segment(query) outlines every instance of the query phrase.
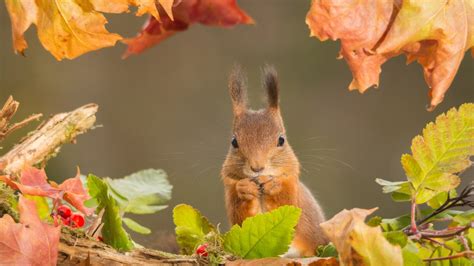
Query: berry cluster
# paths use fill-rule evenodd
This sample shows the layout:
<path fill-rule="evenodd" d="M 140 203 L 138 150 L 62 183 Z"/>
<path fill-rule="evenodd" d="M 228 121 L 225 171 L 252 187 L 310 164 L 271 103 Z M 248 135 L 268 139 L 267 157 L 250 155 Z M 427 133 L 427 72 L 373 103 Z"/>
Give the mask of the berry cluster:
<path fill-rule="evenodd" d="M 66 205 L 60 205 L 55 213 L 53 211 L 52 216 L 54 217 L 55 221 L 59 220 L 65 225 L 69 226 L 73 228 L 80 228 L 84 226 L 85 222 L 84 216 L 80 213 L 72 213 L 71 209 Z"/>

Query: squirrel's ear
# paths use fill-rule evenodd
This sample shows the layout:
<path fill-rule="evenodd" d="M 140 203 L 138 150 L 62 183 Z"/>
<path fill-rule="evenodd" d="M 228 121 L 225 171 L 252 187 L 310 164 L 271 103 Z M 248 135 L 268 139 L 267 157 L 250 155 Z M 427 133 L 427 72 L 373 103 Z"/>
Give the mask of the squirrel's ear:
<path fill-rule="evenodd" d="M 269 65 L 265 65 L 263 69 L 263 86 L 267 92 L 268 102 L 269 109 L 276 109 L 276 111 L 279 107 L 279 90 L 278 86 L 277 73 L 274 67 Z"/>
<path fill-rule="evenodd" d="M 240 65 L 235 65 L 230 75 L 229 80 L 229 91 L 233 105 L 233 109 L 234 115 L 238 115 L 242 113 L 246 110 L 247 106 L 247 90 L 246 85 L 247 87 L 246 77 L 243 73 Z"/>

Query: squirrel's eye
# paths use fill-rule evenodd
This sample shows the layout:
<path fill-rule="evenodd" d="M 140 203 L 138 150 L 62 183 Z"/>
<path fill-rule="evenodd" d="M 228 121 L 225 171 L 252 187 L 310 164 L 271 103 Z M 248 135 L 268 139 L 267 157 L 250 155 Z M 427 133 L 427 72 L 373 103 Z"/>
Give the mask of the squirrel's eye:
<path fill-rule="evenodd" d="M 231 143 L 233 147 L 237 149 L 239 147 L 238 144 L 238 143 L 235 137 L 233 137 Z"/>
<path fill-rule="evenodd" d="M 278 142 L 277 146 L 279 147 L 283 146 L 285 142 L 285 138 L 282 136 L 281 135 L 278 139 Z"/>

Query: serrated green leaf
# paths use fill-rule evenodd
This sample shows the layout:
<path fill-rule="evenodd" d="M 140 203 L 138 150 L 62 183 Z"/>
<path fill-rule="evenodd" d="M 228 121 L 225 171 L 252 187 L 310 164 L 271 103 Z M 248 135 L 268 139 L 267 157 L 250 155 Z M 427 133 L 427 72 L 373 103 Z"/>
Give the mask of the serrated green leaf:
<path fill-rule="evenodd" d="M 98 206 L 96 210 L 98 213 L 104 208 L 104 213 L 102 219 L 103 224 L 102 231 L 102 236 L 105 243 L 110 245 L 120 251 L 130 251 L 134 246 L 129 236 L 122 226 L 122 219 L 119 206 L 114 198 L 109 195 L 109 188 L 106 182 L 93 175 L 89 175 L 87 178 L 87 183 L 88 191 L 91 197 L 96 199 Z"/>
<path fill-rule="evenodd" d="M 125 225 L 130 229 L 138 233 L 143 234 L 150 234 L 151 232 L 151 230 L 150 229 L 146 227 L 141 225 L 132 219 L 127 217 L 123 217 L 122 219 Z"/>
<path fill-rule="evenodd" d="M 183 254 L 193 254 L 197 246 L 205 242 L 205 236 L 211 232 L 216 232 L 215 227 L 209 222 L 207 218 L 203 216 L 200 212 L 189 205 L 181 204 L 176 206 L 173 210 L 173 220 L 176 227 L 175 229 L 176 237 L 178 243 L 180 247 Z"/>
<path fill-rule="evenodd" d="M 453 108 L 446 113 L 438 116 L 435 123 L 429 123 L 423 131 L 423 136 L 417 136 L 413 139 L 411 149 L 412 155 L 406 154 L 402 156 L 401 162 L 406 174 L 414 189 L 413 197 L 416 199 L 417 204 L 425 203 L 443 192 L 447 192 L 459 186 L 460 180 L 456 174 L 462 171 L 471 165 L 469 157 L 474 155 L 474 104 L 468 103 L 460 106 L 459 110 Z"/>
<path fill-rule="evenodd" d="M 123 208 L 125 212 L 129 212 L 137 214 L 150 214 L 166 208 L 168 206 L 163 204 L 171 198 L 172 185 L 168 182 L 166 173 L 162 170 L 150 169 L 145 169 L 120 179 L 107 179 L 107 181 L 111 187 L 117 200 Z"/>
<path fill-rule="evenodd" d="M 287 251 L 294 235 L 294 228 L 297 224 L 302 210 L 293 206 L 283 206 L 272 211 L 247 218 L 242 224 L 242 226 L 234 225 L 228 233 L 224 237 L 224 249 L 229 252 L 245 259 L 249 259 L 271 257 L 281 255 Z"/>

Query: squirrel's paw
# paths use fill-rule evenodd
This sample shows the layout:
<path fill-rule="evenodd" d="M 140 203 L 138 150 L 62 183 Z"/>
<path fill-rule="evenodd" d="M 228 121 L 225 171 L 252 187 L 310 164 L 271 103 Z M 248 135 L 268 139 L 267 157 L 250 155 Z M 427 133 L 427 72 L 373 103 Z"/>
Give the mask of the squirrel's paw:
<path fill-rule="evenodd" d="M 272 196 L 278 193 L 282 190 L 282 183 L 280 179 L 281 178 L 277 178 L 270 176 L 263 176 L 259 178 L 260 185 L 261 183 L 263 190 L 263 192 L 264 194 Z"/>
<path fill-rule="evenodd" d="M 239 180 L 236 184 L 236 188 L 237 194 L 240 199 L 247 200 L 251 200 L 259 196 L 259 189 L 257 184 L 248 178 L 247 178 Z"/>

